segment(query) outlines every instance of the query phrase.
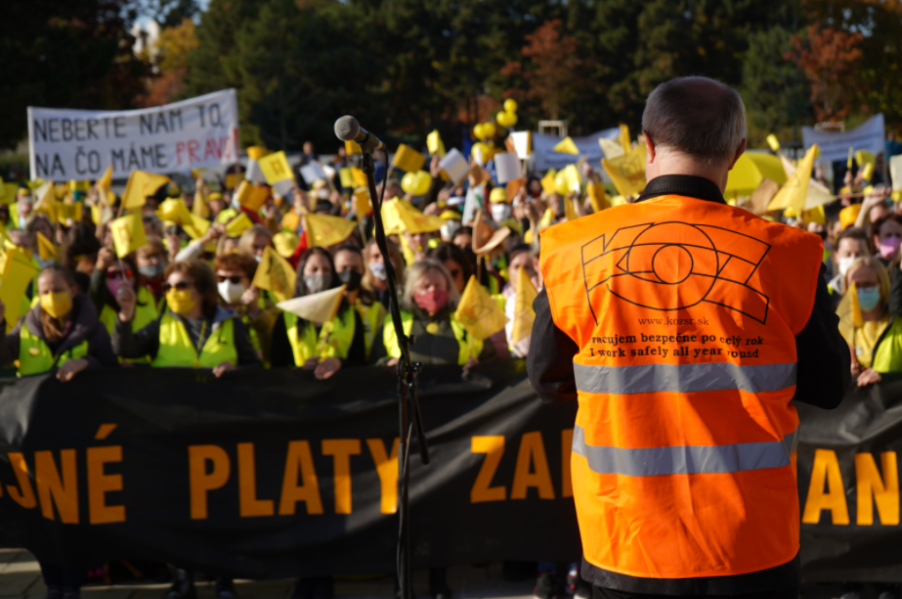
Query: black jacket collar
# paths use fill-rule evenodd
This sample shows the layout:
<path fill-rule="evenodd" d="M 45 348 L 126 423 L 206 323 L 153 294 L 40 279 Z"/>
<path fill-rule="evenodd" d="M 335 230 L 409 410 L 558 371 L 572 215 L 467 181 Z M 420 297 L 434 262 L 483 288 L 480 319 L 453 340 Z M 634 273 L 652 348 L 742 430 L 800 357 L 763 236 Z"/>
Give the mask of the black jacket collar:
<path fill-rule="evenodd" d="M 640 202 L 665 195 L 674 195 L 685 196 L 723 204 L 726 203 L 720 190 L 716 184 L 710 180 L 702 177 L 689 175 L 664 175 L 650 180 L 644 190 L 636 201 Z"/>

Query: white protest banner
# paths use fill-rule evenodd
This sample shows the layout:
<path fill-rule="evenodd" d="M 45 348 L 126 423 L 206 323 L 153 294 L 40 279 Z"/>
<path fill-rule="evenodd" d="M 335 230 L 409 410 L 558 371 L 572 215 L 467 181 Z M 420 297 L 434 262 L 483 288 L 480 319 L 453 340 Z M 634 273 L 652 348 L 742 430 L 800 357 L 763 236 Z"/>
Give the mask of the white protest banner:
<path fill-rule="evenodd" d="M 820 150 L 820 160 L 830 162 L 847 160 L 850 148 L 856 150 L 866 150 L 876 155 L 885 151 L 884 114 L 878 114 L 856 128 L 843 132 L 831 132 L 817 131 L 812 127 L 802 127 L 803 142 L 806 150 L 816 143 Z"/>
<path fill-rule="evenodd" d="M 494 158 L 495 162 L 497 179 L 500 184 L 504 184 L 510 181 L 523 178 L 520 162 L 517 153 L 513 152 L 497 153 Z"/>
<path fill-rule="evenodd" d="M 127 178 L 131 171 L 138 170 L 153 173 L 189 172 L 189 169 L 235 163 L 238 156 L 238 116 L 235 90 L 230 89 L 158 107 L 125 111 L 103 111 L 59 109 L 28 107 L 29 151 L 32 179 L 71 180 L 91 180 L 99 178 L 108 166 L 113 165 L 113 178 Z"/>

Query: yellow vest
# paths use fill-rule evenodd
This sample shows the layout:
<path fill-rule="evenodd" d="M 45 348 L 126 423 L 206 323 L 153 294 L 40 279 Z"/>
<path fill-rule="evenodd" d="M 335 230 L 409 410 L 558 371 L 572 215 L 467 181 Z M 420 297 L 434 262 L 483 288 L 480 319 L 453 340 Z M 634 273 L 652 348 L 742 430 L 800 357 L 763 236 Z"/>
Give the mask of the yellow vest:
<path fill-rule="evenodd" d="M 237 366 L 237 351 L 234 340 L 233 318 L 229 317 L 210 332 L 199 357 L 185 327 L 179 319 L 167 312 L 162 317 L 160 322 L 159 347 L 156 357 L 152 361 L 152 367 L 195 367 L 212 368 L 227 360 Z"/>
<path fill-rule="evenodd" d="M 302 366 L 307 359 L 314 357 L 335 357 L 341 359 L 346 359 L 355 335 L 355 320 L 351 309 L 347 308 L 342 313 L 335 316 L 331 321 L 324 324 L 317 336 L 313 325 L 304 326 L 302 334 L 298 333 L 298 316 L 288 312 L 284 313 L 286 327 L 296 366 Z M 364 326 L 365 354 L 369 356 L 375 337 L 385 318 L 385 308 L 377 301 L 369 307 L 357 301 L 354 307 L 360 315 Z"/>
<path fill-rule="evenodd" d="M 88 353 L 88 344 L 86 340 L 67 350 L 57 357 L 53 355 L 46 343 L 38 337 L 33 335 L 24 323 L 20 330 L 19 366 L 18 371 L 19 376 L 45 373 L 51 370 L 55 365 L 59 366 L 70 360 L 84 358 Z"/>
<path fill-rule="evenodd" d="M 872 361 L 871 368 L 879 373 L 902 372 L 902 318 L 893 316 L 888 326 L 879 339 L 876 347 Z"/>
<path fill-rule="evenodd" d="M 477 359 L 483 348 L 483 341 L 474 338 L 470 341 L 466 330 L 460 322 L 456 320 L 452 314 L 450 318 L 451 327 L 459 346 L 458 365 L 464 366 L 471 356 Z M 383 342 L 388 356 L 394 358 L 401 358 L 401 353 L 393 321 L 389 318 L 385 322 L 383 330 Z M 406 336 L 410 336 L 414 318 L 411 312 L 402 311 L 401 315 L 403 331 Z"/>
<path fill-rule="evenodd" d="M 159 314 L 153 295 L 146 287 L 140 285 L 137 295 L 137 301 L 134 316 L 131 322 L 131 329 L 133 333 L 138 331 L 158 318 Z M 105 304 L 101 310 L 98 320 L 104 325 L 112 337 L 118 315 L 117 313 L 111 306 Z M 150 358 L 144 357 L 142 358 L 128 359 L 120 358 L 120 361 L 125 361 L 135 363 L 148 363 Z"/>

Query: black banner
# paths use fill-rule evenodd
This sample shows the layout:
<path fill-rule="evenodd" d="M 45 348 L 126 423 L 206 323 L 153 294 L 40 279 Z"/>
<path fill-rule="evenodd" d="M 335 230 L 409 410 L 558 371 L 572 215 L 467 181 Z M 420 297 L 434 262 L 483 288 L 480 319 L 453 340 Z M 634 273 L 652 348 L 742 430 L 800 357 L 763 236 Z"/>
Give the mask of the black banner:
<path fill-rule="evenodd" d="M 40 558 L 73 568 L 97 565 L 114 558 L 149 559 L 213 573 L 252 578 L 393 572 L 397 523 L 395 513 L 397 465 L 393 449 L 397 433 L 396 379 L 392 369 L 345 369 L 330 381 L 316 381 L 309 372 L 283 370 L 234 372 L 219 380 L 204 371 L 131 369 L 81 374 L 65 385 L 48 376 L 0 380 L 0 545 L 28 548 Z M 501 560 L 572 561 L 581 553 L 568 475 L 569 453 L 576 403 L 543 406 L 528 383 L 522 360 L 482 365 L 462 378 L 458 368 L 427 368 L 420 378 L 420 394 L 433 462 L 423 467 L 414 447 L 412 462 L 412 551 L 414 568 Z M 852 390 L 837 411 L 798 406 L 802 423 L 798 456 L 803 575 L 806 581 L 902 581 L 898 459 L 902 440 L 902 382 Z"/>
<path fill-rule="evenodd" d="M 252 578 L 393 572 L 397 531 L 395 507 L 397 466 L 392 450 L 399 431 L 395 371 L 373 368 L 344 370 L 328 382 L 316 381 L 309 372 L 280 370 L 230 373 L 219 381 L 205 371 L 132 369 L 83 373 L 67 384 L 46 376 L 0 380 L 0 535 L 5 546 L 27 547 L 41 559 L 74 568 L 100 564 L 112 558 L 150 559 L 214 573 Z M 411 460 L 412 557 L 414 568 L 504 559 L 577 561 L 581 553 L 567 470 L 576 404 L 542 406 L 526 379 L 523 361 L 484 365 L 462 380 L 459 367 L 426 369 L 420 378 L 420 397 L 433 463 L 423 467 L 415 448 Z"/>

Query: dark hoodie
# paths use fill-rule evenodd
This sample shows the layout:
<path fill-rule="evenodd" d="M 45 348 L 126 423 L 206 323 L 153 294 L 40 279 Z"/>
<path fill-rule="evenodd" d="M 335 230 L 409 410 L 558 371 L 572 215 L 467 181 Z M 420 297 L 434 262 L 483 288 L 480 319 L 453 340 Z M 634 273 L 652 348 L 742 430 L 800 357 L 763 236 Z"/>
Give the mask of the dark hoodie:
<path fill-rule="evenodd" d="M 110 338 L 104 326 L 99 324 L 96 310 L 87 297 L 80 293 L 73 296 L 72 307 L 73 324 L 67 335 L 55 346 L 48 343 L 48 346 L 54 355 L 58 355 L 87 340 L 88 344 L 88 353 L 85 358 L 89 364 L 88 368 L 99 368 L 105 366 L 118 366 L 118 361 L 112 350 Z M 6 335 L 6 343 L 0 343 L 0 365 L 8 365 L 19 357 L 21 326 L 27 326 L 30 333 L 47 343 L 40 318 L 42 308 L 38 305 L 31 309 L 22 321 Z M 2 324 L 5 328 L 5 319 Z"/>

